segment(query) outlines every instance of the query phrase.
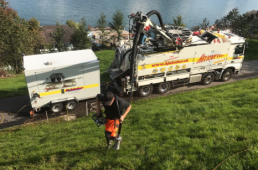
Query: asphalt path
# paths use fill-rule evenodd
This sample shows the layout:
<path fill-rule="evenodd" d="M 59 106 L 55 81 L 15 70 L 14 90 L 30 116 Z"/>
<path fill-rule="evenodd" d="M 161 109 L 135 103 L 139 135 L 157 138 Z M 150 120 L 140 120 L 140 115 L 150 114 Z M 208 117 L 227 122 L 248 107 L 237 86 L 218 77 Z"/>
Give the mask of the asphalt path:
<path fill-rule="evenodd" d="M 32 108 L 31 108 L 30 104 L 26 107 L 18 114 L 7 114 L 10 113 L 15 113 L 19 111 L 22 107 L 30 102 L 29 95 L 25 95 L 23 96 L 14 97 L 8 98 L 0 99 L 0 112 L 4 117 L 3 123 L 1 124 L 0 125 L 0 129 L 2 129 L 18 125 L 23 124 L 25 120 L 31 119 L 29 113 L 30 112 Z M 230 80 L 226 82 L 216 81 L 212 83 L 209 85 L 202 85 L 199 83 L 181 87 L 174 88 L 161 96 L 168 95 L 193 90 L 210 87 L 234 82 L 247 79 L 254 78 L 258 77 L 258 60 L 251 60 L 249 61 L 245 61 L 243 62 L 243 66 L 239 74 L 237 75 L 233 75 L 233 76 Z M 148 98 L 154 98 L 160 96 L 160 94 L 153 93 L 155 94 L 151 94 Z"/>

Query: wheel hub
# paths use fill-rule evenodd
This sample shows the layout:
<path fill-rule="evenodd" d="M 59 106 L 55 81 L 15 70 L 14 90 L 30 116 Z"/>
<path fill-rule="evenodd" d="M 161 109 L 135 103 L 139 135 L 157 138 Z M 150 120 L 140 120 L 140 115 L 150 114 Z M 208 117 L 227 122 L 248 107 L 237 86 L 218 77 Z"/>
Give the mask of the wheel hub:
<path fill-rule="evenodd" d="M 207 83 L 211 82 L 211 76 L 207 76 L 205 79 L 206 84 Z"/>
<path fill-rule="evenodd" d="M 70 109 L 74 109 L 75 107 L 75 103 L 74 102 L 70 102 L 67 104 L 67 108 Z"/>
<path fill-rule="evenodd" d="M 150 92 L 150 88 L 148 87 L 144 87 L 143 92 L 144 95 L 148 94 Z"/>
<path fill-rule="evenodd" d="M 229 79 L 230 75 L 230 73 L 228 71 L 226 74 L 225 72 L 224 78 L 225 80 Z"/>
<path fill-rule="evenodd" d="M 162 84 L 161 86 L 161 90 L 162 92 L 166 91 L 168 86 L 166 85 L 168 84 Z"/>
<path fill-rule="evenodd" d="M 55 112 L 59 112 L 61 110 L 61 106 L 57 105 L 56 104 L 53 108 L 54 113 Z"/>

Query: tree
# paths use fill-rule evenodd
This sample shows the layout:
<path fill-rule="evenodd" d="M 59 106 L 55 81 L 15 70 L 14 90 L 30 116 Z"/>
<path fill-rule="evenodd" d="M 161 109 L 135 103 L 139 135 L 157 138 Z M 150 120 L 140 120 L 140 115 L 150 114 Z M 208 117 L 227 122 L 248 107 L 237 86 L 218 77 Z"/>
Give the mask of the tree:
<path fill-rule="evenodd" d="M 225 16 L 220 19 L 221 20 L 216 20 L 215 23 L 217 29 L 229 29 L 234 33 L 238 34 L 242 36 L 247 36 L 249 31 L 252 29 L 253 31 L 252 26 L 254 22 L 253 21 L 253 20 L 246 15 L 240 15 L 238 9 L 236 8 L 234 8 Z"/>
<path fill-rule="evenodd" d="M 52 35 L 50 32 L 50 36 L 52 37 L 52 40 L 53 38 L 55 49 L 56 47 L 59 52 L 66 51 L 67 51 L 67 48 L 64 42 L 63 35 L 64 37 L 65 32 L 61 25 L 60 25 L 58 21 L 56 21 L 56 28 L 54 32 L 53 33 Z M 54 52 L 54 49 L 52 48 L 50 48 L 50 52 Z"/>
<path fill-rule="evenodd" d="M 201 23 L 199 24 L 199 28 L 204 29 L 202 30 L 206 30 L 209 26 L 209 22 L 206 17 L 204 20 L 203 18 L 203 23 Z"/>
<path fill-rule="evenodd" d="M 112 22 L 109 22 L 109 26 L 117 32 L 117 40 L 119 41 L 121 39 L 121 35 L 122 31 L 121 30 L 123 29 L 124 25 L 124 21 L 123 21 L 124 19 L 123 14 L 120 10 L 116 10 L 116 13 L 114 13 L 112 18 Z"/>
<path fill-rule="evenodd" d="M 36 18 L 32 18 L 28 21 L 29 25 L 29 29 L 32 31 L 39 31 L 40 29 L 40 23 Z"/>
<path fill-rule="evenodd" d="M 182 22 L 182 18 L 181 15 L 178 15 L 175 20 L 174 16 L 173 19 L 174 24 L 172 25 L 176 26 L 180 26 L 185 27 L 187 26 Z"/>
<path fill-rule="evenodd" d="M 198 31 L 200 29 L 199 25 L 197 26 L 195 26 L 190 29 L 193 31 Z"/>
<path fill-rule="evenodd" d="M 101 13 L 100 17 L 97 21 L 97 26 L 101 31 L 101 41 L 102 47 L 104 46 L 107 34 L 105 30 L 106 24 L 107 24 L 106 20 L 106 16 L 102 13 Z"/>
<path fill-rule="evenodd" d="M 17 74 L 22 72 L 23 60 L 23 54 L 28 55 L 35 53 L 35 48 L 40 40 L 39 31 L 31 28 L 35 28 L 33 23 L 39 22 L 35 19 L 31 19 L 29 22 L 19 17 L 17 12 L 8 6 L 8 2 L 4 0 L 0 0 L 0 36 L 1 34 L 0 43 L 0 59 L 1 65 L 6 66 L 10 66 L 14 69 Z"/>
<path fill-rule="evenodd" d="M 84 17 L 83 17 L 80 22 L 79 25 L 78 29 L 75 28 L 74 30 L 74 34 L 71 36 L 71 40 L 70 41 L 73 45 L 75 50 L 86 49 L 90 48 L 92 45 L 91 40 L 88 36 L 89 30 L 87 27 L 86 22 Z"/>
<path fill-rule="evenodd" d="M 66 26 L 67 25 L 71 28 L 76 29 L 74 28 L 78 29 L 79 25 L 79 23 L 77 22 L 72 21 L 74 20 L 69 20 L 66 22 Z"/>

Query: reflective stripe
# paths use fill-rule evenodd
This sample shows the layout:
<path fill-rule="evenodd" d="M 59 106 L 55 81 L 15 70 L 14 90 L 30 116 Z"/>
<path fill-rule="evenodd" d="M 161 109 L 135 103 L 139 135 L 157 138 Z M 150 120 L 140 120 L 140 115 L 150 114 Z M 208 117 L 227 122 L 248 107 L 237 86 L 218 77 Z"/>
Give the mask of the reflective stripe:
<path fill-rule="evenodd" d="M 52 91 L 40 93 L 39 94 L 41 97 L 51 95 L 62 93 L 61 89 L 53 91 Z M 83 87 L 82 89 L 86 89 L 90 88 L 99 87 L 99 86 L 98 82 L 97 84 L 86 85 L 84 86 L 72 87 L 72 88 L 76 88 Z M 67 88 L 63 90 L 65 91 L 64 92 L 66 92 L 66 90 L 72 89 L 71 88 Z"/>
<path fill-rule="evenodd" d="M 196 58 L 180 59 L 170 61 L 157 63 L 142 65 L 138 66 L 138 70 L 149 69 L 153 68 L 162 67 L 173 65 L 189 63 L 193 62 L 197 62 L 199 61 L 201 57 Z M 225 60 L 225 59 L 230 60 L 243 58 L 243 56 L 233 57 L 228 57 L 228 54 L 223 54 L 223 56 L 219 58 L 214 58 L 217 59 L 222 59 L 224 60 L 216 61 L 217 64 L 217 62 L 221 62 Z M 213 58 L 212 60 L 214 60 Z M 209 61 L 208 59 L 207 61 Z"/>

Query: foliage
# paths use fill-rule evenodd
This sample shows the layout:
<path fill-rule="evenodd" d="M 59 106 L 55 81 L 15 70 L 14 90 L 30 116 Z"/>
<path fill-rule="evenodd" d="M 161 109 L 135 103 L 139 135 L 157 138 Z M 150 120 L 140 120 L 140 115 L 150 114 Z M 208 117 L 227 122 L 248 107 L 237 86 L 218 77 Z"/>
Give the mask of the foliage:
<path fill-rule="evenodd" d="M 76 29 L 74 28 L 78 29 L 79 27 L 79 23 L 77 22 L 72 21 L 74 20 L 67 20 L 66 25 L 67 25 L 71 28 Z"/>
<path fill-rule="evenodd" d="M 94 43 L 92 43 L 92 48 L 90 48 L 94 51 L 100 51 L 101 49 L 101 48 L 98 44 Z M 102 47 L 103 47 L 103 46 L 102 45 Z"/>
<path fill-rule="evenodd" d="M 215 21 L 216 28 L 219 29 L 230 29 L 232 32 L 242 36 L 246 37 L 250 36 L 250 32 L 252 34 L 257 34 L 258 32 L 258 13 L 256 12 L 257 13 L 248 14 L 248 13 L 241 15 L 238 10 L 237 8 L 234 8 L 225 16 L 220 19 Z"/>
<path fill-rule="evenodd" d="M 0 131 L 1 138 L 0 139 L 0 165 L 2 169 L 120 169 L 141 169 L 198 170 L 209 170 L 213 169 L 224 160 L 227 160 L 216 170 L 257 169 L 258 165 L 257 156 L 258 158 L 258 126 L 257 122 L 258 114 L 257 105 L 258 95 L 258 78 L 239 82 L 167 96 L 137 101 L 132 104 L 132 108 L 128 115 L 125 119 L 121 133 L 123 140 L 119 151 L 105 149 L 106 143 L 104 135 L 104 126 L 98 128 L 92 120 L 91 116 L 80 118 L 74 121 L 66 122 L 54 119 L 50 119 L 48 123 L 42 121 L 37 123 L 29 124 Z M 235 155 L 233 154 L 249 149 L 248 151 Z M 233 155 L 231 159 L 226 159 Z"/>
<path fill-rule="evenodd" d="M 201 23 L 199 24 L 199 28 L 204 29 L 202 30 L 206 30 L 209 26 L 209 22 L 205 16 L 205 19 L 203 19 L 203 23 Z"/>
<path fill-rule="evenodd" d="M 41 39 L 39 32 L 39 22 L 34 18 L 28 21 L 25 20 L 19 17 L 16 11 L 9 7 L 7 2 L 4 0 L 0 0 L 0 36 L 1 34 L 0 43 L 0 64 L 6 66 L 10 66 L 15 69 L 16 74 L 22 72 L 23 60 L 23 54 L 28 55 L 36 53 L 40 43 Z"/>
<path fill-rule="evenodd" d="M 176 26 L 180 26 L 185 27 L 187 26 L 183 23 L 182 19 L 183 20 L 181 15 L 178 15 L 175 19 L 173 16 L 173 20 L 174 24 L 172 25 Z"/>
<path fill-rule="evenodd" d="M 81 19 L 81 20 L 79 24 L 78 29 L 75 28 L 74 30 L 74 34 L 71 36 L 71 40 L 70 41 L 73 45 L 75 50 L 87 49 L 91 47 L 92 45 L 91 40 L 88 36 L 89 30 L 87 27 L 86 22 L 84 17 L 82 18 Z"/>
<path fill-rule="evenodd" d="M 248 43 L 248 47 L 245 52 L 245 56 L 244 60 L 246 61 L 249 60 L 258 59 L 258 47 L 257 49 L 258 45 L 258 40 L 256 39 L 246 39 L 246 40 Z"/>
<path fill-rule="evenodd" d="M 101 31 L 101 43 L 103 48 L 105 44 L 106 39 L 107 41 L 106 35 L 107 37 L 107 34 L 105 30 L 107 23 L 106 18 L 106 14 L 105 16 L 102 12 L 100 16 L 100 17 L 97 21 L 97 26 Z"/>
<path fill-rule="evenodd" d="M 192 31 L 196 31 L 200 30 L 200 27 L 199 26 L 195 26 L 191 28 Z"/>
<path fill-rule="evenodd" d="M 109 22 L 109 26 L 117 32 L 117 40 L 119 41 L 121 38 L 122 29 L 124 28 L 124 18 L 123 14 L 121 10 L 115 10 L 117 11 L 113 14 L 112 21 L 113 22 Z"/>
<path fill-rule="evenodd" d="M 32 18 L 28 21 L 29 25 L 29 29 L 32 31 L 39 31 L 40 29 L 40 23 L 36 18 Z"/>
<path fill-rule="evenodd" d="M 55 52 L 55 49 L 56 47 L 59 52 L 66 51 L 68 50 L 66 46 L 63 38 L 65 33 L 64 29 L 62 27 L 59 23 L 60 22 L 56 21 L 56 28 L 53 33 L 52 35 L 50 32 L 50 35 L 52 38 L 54 42 L 54 48 L 52 48 L 52 45 L 49 50 L 51 52 Z"/>

